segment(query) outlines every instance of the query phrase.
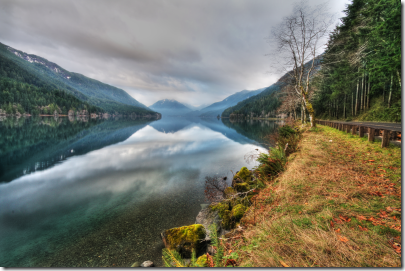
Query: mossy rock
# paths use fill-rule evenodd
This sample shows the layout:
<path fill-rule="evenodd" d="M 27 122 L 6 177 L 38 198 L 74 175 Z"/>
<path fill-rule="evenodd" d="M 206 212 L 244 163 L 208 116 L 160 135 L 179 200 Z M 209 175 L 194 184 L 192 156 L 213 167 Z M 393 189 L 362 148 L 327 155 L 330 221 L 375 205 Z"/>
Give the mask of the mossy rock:
<path fill-rule="evenodd" d="M 227 195 L 225 196 L 230 196 L 236 194 L 236 191 L 231 187 L 227 187 L 224 191 L 224 193 Z"/>
<path fill-rule="evenodd" d="M 232 217 L 237 221 L 239 221 L 243 216 L 246 210 L 246 207 L 243 205 L 241 204 L 237 204 L 239 205 L 234 206 L 231 212 Z"/>
<path fill-rule="evenodd" d="M 174 228 L 164 231 L 161 235 L 166 248 L 170 249 L 174 249 L 178 252 L 185 258 L 190 258 L 193 250 L 194 250 L 198 253 L 202 248 L 205 244 L 204 245 L 200 240 L 205 239 L 206 231 L 203 225 L 199 224 L 193 224 L 193 225 Z"/>
<path fill-rule="evenodd" d="M 211 210 L 216 211 L 218 211 L 220 219 L 221 217 L 222 219 L 224 212 L 224 211 L 228 210 L 232 209 L 231 208 L 228 202 L 221 202 L 219 203 L 218 203 L 210 205 Z"/>
<path fill-rule="evenodd" d="M 243 183 L 239 183 L 235 184 L 235 187 L 234 187 L 237 192 L 246 192 L 250 190 L 249 184 L 245 182 Z"/>
<path fill-rule="evenodd" d="M 232 218 L 232 215 L 230 210 L 225 210 L 222 219 L 222 223 L 221 225 L 223 229 L 228 230 L 233 228 L 235 223 L 234 222 Z"/>
<path fill-rule="evenodd" d="M 243 179 L 244 180 L 246 180 L 246 178 L 251 177 L 252 174 L 251 173 L 246 167 L 242 167 L 240 171 L 238 173 L 239 177 Z"/>
<path fill-rule="evenodd" d="M 205 254 L 201 256 L 196 260 L 196 264 L 201 267 L 208 267 L 207 256 L 206 254 Z"/>

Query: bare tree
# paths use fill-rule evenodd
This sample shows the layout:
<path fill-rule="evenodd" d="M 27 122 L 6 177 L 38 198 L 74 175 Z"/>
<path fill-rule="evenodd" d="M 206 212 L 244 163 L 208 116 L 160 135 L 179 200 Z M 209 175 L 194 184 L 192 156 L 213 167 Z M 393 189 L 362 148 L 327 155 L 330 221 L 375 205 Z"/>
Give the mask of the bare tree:
<path fill-rule="evenodd" d="M 277 111 L 281 113 L 286 113 L 291 115 L 294 119 L 298 118 L 296 116 L 296 111 L 297 109 L 300 105 L 301 101 L 301 97 L 299 96 L 291 85 L 287 85 L 283 90 L 284 95 L 285 96 L 281 97 L 282 103 L 280 107 L 279 107 Z"/>
<path fill-rule="evenodd" d="M 227 177 L 220 178 L 213 176 L 206 176 L 205 179 L 205 191 L 204 191 L 206 199 L 211 202 L 217 202 L 221 200 L 226 198 L 226 195 L 225 190 L 228 186 L 226 181 Z"/>
<path fill-rule="evenodd" d="M 288 73 L 291 77 L 291 81 L 297 94 L 301 97 L 305 107 L 310 116 L 311 127 L 315 127 L 315 113 L 309 98 L 310 85 L 310 81 L 316 70 L 319 63 L 317 57 L 323 48 L 321 41 L 328 36 L 329 30 L 332 24 L 332 17 L 327 14 L 325 5 L 317 6 L 313 8 L 306 5 L 304 1 L 296 5 L 292 15 L 284 18 L 282 23 L 276 27 L 272 29 L 272 40 L 277 45 L 274 56 L 277 59 L 282 59 L 280 64 L 287 70 L 293 70 Z"/>

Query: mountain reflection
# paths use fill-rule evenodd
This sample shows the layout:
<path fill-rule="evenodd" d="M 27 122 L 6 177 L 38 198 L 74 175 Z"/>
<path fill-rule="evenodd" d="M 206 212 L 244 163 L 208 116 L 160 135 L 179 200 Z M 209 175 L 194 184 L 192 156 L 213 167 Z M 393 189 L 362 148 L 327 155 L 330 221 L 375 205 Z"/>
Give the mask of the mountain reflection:
<path fill-rule="evenodd" d="M 150 120 L 138 119 L 99 120 L 93 119 L 83 121 L 79 120 L 69 120 L 65 118 L 54 119 L 53 117 L 48 117 L 44 118 L 35 118 L 31 119 L 19 118 L 8 118 L 0 122 L 0 182 L 7 182 L 23 175 L 37 171 L 46 169 L 67 158 L 72 156 L 81 155 L 100 148 L 126 140 L 131 135 L 151 122 Z"/>

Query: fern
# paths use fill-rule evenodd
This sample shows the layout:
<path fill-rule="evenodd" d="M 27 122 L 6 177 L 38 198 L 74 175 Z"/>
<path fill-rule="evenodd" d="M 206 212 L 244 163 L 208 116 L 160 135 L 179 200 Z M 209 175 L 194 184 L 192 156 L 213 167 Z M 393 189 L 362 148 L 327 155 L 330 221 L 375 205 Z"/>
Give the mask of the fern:
<path fill-rule="evenodd" d="M 183 259 L 182 259 L 180 254 L 175 250 L 170 250 L 166 248 L 162 250 L 163 258 L 162 256 L 164 263 L 165 267 L 186 267 L 186 266 Z M 194 252 L 194 256 L 195 258 L 195 254 Z"/>

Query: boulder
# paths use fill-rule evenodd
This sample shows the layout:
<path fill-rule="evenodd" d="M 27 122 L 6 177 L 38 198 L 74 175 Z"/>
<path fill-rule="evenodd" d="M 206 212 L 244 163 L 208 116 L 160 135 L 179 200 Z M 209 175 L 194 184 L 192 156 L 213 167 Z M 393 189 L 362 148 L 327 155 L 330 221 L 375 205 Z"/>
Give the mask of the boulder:
<path fill-rule="evenodd" d="M 192 224 L 194 225 L 185 226 L 166 230 L 161 233 L 161 237 L 164 244 L 167 249 L 174 249 L 184 258 L 191 258 L 192 253 L 193 249 L 197 255 L 206 250 L 206 241 L 204 241 L 206 236 L 206 230 L 203 225 L 199 224 Z"/>
<path fill-rule="evenodd" d="M 210 232 L 209 227 L 210 225 L 215 224 L 218 232 L 220 231 L 221 223 L 221 219 L 220 219 L 218 210 L 213 210 L 210 208 L 203 208 L 199 213 L 196 218 L 196 224 L 200 224 L 203 225 L 206 230 L 206 239 L 210 241 Z"/>
<path fill-rule="evenodd" d="M 154 267 L 154 263 L 152 261 L 148 260 L 149 261 L 145 261 L 139 266 L 142 267 Z"/>

